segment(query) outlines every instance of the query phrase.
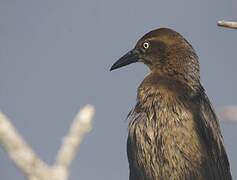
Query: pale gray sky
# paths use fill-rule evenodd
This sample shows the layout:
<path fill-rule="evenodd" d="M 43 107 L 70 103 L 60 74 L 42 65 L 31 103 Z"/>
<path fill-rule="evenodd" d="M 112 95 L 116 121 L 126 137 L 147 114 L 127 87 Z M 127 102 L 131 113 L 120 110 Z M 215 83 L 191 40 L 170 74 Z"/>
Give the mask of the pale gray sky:
<path fill-rule="evenodd" d="M 181 0 L 177 1 L 165 0 L 152 0 L 148 1 L 140 0 L 122 0 L 118 1 L 112 0 L 53 0 L 20 0 L 1 0 L 0 6 L 0 109 L 10 117 L 14 124 L 41 157 L 49 163 L 53 162 L 55 154 L 61 142 L 61 138 L 67 131 L 72 119 L 79 108 L 88 103 L 93 104 L 96 108 L 94 129 L 82 144 L 80 152 L 73 163 L 71 180 L 81 179 L 86 180 L 123 180 L 128 179 L 128 166 L 126 152 L 127 123 L 124 118 L 135 103 L 136 89 L 148 71 L 142 64 L 135 64 L 113 72 L 109 72 L 110 67 L 119 57 L 132 48 L 138 39 L 145 33 L 155 28 L 162 27 L 170 27 L 181 33 L 195 48 L 200 58 L 202 82 L 214 106 L 219 107 L 229 104 L 237 104 L 237 86 L 236 82 L 237 72 L 236 48 L 237 44 L 237 31 L 217 27 L 216 22 L 221 19 L 232 20 L 237 20 L 237 0 L 231 0 L 205 0 L 193 1 Z M 237 124 L 221 123 L 223 133 L 232 169 L 233 178 L 237 180 Z M 23 180 L 24 178 L 20 171 L 16 169 L 4 151 L 0 147 L 0 175 L 2 180 Z"/>

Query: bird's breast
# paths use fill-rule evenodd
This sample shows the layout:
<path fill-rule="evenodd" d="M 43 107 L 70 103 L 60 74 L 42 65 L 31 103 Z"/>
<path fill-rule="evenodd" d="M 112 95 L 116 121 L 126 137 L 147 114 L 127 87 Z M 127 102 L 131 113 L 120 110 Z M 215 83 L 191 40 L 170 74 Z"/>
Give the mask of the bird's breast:
<path fill-rule="evenodd" d="M 142 102 L 138 102 L 136 107 L 130 116 L 130 120 L 128 140 L 128 154 L 131 163 L 148 177 L 155 180 L 159 177 L 166 177 L 169 179 L 174 179 L 171 177 L 178 177 L 178 175 L 183 174 L 187 169 L 200 166 L 200 160 L 202 157 L 202 151 L 198 136 L 196 131 L 195 124 L 192 113 L 183 103 L 173 97 L 162 97 L 161 92 L 155 92 L 155 94 L 143 96 Z M 129 153 L 129 152 L 131 148 L 135 152 Z M 139 93 L 145 93 L 144 91 Z M 191 157 L 193 161 L 190 161 Z"/>

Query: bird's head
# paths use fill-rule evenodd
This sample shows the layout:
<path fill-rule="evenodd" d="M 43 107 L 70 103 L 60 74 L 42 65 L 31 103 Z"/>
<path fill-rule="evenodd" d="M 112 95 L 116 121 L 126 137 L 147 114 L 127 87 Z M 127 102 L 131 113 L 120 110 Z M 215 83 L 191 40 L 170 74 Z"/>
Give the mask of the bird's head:
<path fill-rule="evenodd" d="M 191 81 L 195 81 L 199 82 L 199 67 L 198 58 L 194 50 L 190 44 L 178 33 L 173 30 L 166 28 L 161 28 L 152 31 L 146 34 L 139 40 L 134 48 L 126 54 L 113 64 L 110 70 L 113 70 L 127 65 L 133 63 L 137 62 L 141 62 L 148 66 L 151 71 L 161 75 L 183 80 L 188 79 Z"/>

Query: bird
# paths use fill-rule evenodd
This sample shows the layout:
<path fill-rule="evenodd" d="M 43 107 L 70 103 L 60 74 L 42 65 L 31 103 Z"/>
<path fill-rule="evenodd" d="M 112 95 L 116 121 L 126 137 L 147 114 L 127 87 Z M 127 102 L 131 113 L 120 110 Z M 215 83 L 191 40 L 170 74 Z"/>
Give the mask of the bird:
<path fill-rule="evenodd" d="M 111 71 L 136 62 L 140 62 L 146 65 L 149 69 L 149 73 L 142 82 L 138 88 L 137 93 L 137 101 L 135 106 L 128 114 L 128 121 L 127 154 L 129 165 L 129 180 L 232 180 L 230 167 L 221 132 L 218 119 L 207 95 L 200 81 L 200 67 L 198 57 L 192 45 L 179 33 L 169 28 L 159 28 L 149 32 L 139 39 L 134 48 L 123 56 L 113 64 L 110 70 Z"/>

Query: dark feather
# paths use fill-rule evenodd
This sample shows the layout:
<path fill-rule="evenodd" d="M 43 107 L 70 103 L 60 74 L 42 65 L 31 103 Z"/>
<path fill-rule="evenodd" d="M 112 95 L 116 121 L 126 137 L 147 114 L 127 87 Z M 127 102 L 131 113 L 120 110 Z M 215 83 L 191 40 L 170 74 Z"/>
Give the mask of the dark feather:
<path fill-rule="evenodd" d="M 185 179 L 190 180 L 231 180 L 230 168 L 225 150 L 223 145 L 223 141 L 217 118 L 205 93 L 202 87 L 194 96 L 192 90 L 178 83 L 172 83 L 176 89 L 175 92 L 184 92 L 178 95 L 174 93 L 171 97 L 172 87 L 170 87 L 169 79 L 157 82 L 159 87 L 154 88 L 143 85 L 139 88 L 139 91 L 145 91 L 145 97 L 139 101 L 128 117 L 130 121 L 129 128 L 129 133 L 127 143 L 127 153 L 129 161 L 130 173 L 130 180 L 154 180 L 167 179 L 181 180 Z M 163 94 L 157 95 L 162 92 L 163 88 L 167 88 L 165 92 L 169 97 L 167 97 Z M 177 89 L 182 88 L 182 90 Z"/>
<path fill-rule="evenodd" d="M 127 143 L 127 153 L 129 162 L 130 174 L 129 180 L 231 180 L 230 168 L 223 142 L 218 120 L 200 82 L 200 75 L 198 57 L 195 52 L 190 43 L 186 40 L 178 33 L 173 30 L 166 28 L 161 28 L 152 31 L 143 36 L 137 43 L 134 49 L 121 58 L 112 66 L 111 70 L 136 62 L 142 62 L 148 66 L 151 72 L 143 81 L 138 89 L 137 99 L 137 103 L 135 107 L 130 113 L 128 117 L 130 121 L 128 138 Z"/>

